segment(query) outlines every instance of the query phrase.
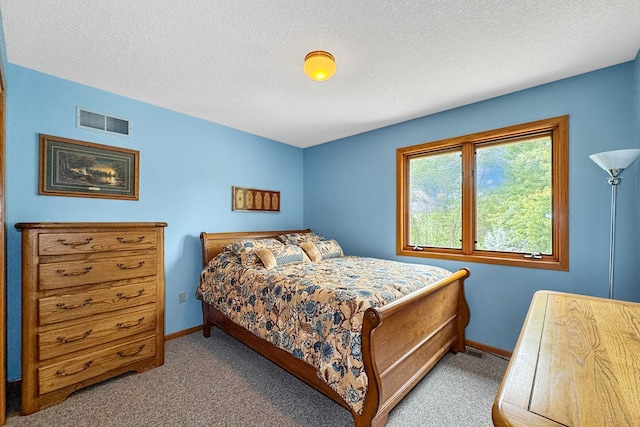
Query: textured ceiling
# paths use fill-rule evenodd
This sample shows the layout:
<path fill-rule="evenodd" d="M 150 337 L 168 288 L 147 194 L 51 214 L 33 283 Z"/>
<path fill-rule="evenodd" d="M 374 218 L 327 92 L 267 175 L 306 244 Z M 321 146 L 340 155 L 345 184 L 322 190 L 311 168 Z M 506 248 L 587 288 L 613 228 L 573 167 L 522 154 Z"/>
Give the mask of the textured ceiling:
<path fill-rule="evenodd" d="M 323 1 L 281 0 L 263 1 L 249 0 L 0 0 L 8 62 L 295 146 L 306 147 L 635 59 L 640 45 L 640 0 L 477 0 L 327 0 Z M 336 57 L 337 74 L 327 82 L 312 82 L 302 72 L 303 57 L 312 50 L 327 50 Z"/>

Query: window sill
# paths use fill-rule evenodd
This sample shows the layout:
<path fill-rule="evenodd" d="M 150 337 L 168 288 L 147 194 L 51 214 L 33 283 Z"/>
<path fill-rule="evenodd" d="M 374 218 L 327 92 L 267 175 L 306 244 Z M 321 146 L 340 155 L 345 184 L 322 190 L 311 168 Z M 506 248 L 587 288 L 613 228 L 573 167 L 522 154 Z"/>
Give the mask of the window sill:
<path fill-rule="evenodd" d="M 444 259 L 448 260 L 486 264 L 503 265 L 507 266 L 540 269 L 563 271 L 569 271 L 568 261 L 559 260 L 549 256 L 545 256 L 541 259 L 524 258 L 521 254 L 508 254 L 504 256 L 473 254 L 463 254 L 451 252 L 434 252 L 426 250 L 418 251 L 411 248 L 404 248 L 396 251 L 397 255 L 402 256 L 424 258 Z"/>

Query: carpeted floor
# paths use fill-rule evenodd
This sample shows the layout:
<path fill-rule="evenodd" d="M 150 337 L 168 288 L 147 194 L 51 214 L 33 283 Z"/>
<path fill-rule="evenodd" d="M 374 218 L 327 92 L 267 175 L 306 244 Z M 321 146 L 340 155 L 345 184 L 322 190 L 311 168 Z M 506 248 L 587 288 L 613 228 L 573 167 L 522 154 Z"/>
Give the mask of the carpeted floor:
<path fill-rule="evenodd" d="M 20 416 L 17 399 L 10 400 L 6 426 L 92 426 L 231 426 L 353 426 L 352 416 L 343 408 L 224 333 L 214 328 L 210 339 L 205 339 L 200 332 L 166 342 L 165 365 L 141 374 L 127 374 L 74 393 L 63 403 L 28 416 Z M 468 354 L 448 354 L 390 414 L 388 427 L 413 426 L 491 426 L 491 406 L 508 362 L 499 357 L 474 350 L 481 358 Z"/>

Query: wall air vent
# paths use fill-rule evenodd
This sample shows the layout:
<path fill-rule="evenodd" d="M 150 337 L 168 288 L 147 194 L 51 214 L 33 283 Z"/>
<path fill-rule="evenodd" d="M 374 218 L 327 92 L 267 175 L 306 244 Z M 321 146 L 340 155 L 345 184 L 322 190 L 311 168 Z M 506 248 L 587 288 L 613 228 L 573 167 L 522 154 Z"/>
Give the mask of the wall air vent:
<path fill-rule="evenodd" d="M 88 110 L 77 106 L 77 112 L 76 116 L 78 128 L 90 129 L 123 136 L 130 136 L 131 130 L 131 124 L 130 120 Z"/>

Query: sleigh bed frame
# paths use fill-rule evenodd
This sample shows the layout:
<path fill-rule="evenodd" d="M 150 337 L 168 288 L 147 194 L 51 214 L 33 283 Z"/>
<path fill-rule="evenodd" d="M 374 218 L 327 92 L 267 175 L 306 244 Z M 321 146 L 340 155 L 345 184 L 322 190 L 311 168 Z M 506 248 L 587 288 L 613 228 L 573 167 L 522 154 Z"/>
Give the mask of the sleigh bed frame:
<path fill-rule="evenodd" d="M 211 327 L 215 326 L 232 336 L 341 405 L 352 413 L 356 427 L 375 426 L 385 426 L 389 413 L 413 387 L 417 384 L 448 351 L 461 352 L 465 350 L 465 328 L 469 321 L 469 312 L 464 293 L 464 280 L 471 274 L 465 267 L 445 279 L 397 300 L 381 308 L 369 308 L 365 313 L 362 328 L 362 352 L 365 370 L 369 382 L 362 413 L 355 413 L 340 396 L 317 376 L 315 368 L 234 323 L 209 304 L 202 302 L 204 337 L 210 337 Z M 307 229 L 253 232 L 201 233 L 203 267 L 222 250 L 225 245 L 234 241 L 246 239 L 273 238 L 281 234 L 311 232 Z"/>

